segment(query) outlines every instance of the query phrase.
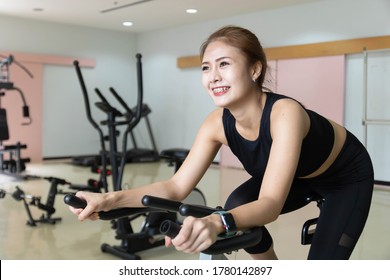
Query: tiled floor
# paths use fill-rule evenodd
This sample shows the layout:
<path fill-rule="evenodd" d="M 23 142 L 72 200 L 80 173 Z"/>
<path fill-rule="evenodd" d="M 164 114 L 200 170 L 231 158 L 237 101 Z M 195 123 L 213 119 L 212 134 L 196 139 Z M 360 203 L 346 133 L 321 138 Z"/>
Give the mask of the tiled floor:
<path fill-rule="evenodd" d="M 37 179 L 18 181 L 8 176 L 0 175 L 0 188 L 7 192 L 6 196 L 0 200 L 0 259 L 17 260 L 29 259 L 82 260 L 119 259 L 115 256 L 100 251 L 101 244 L 119 245 L 120 241 L 116 240 L 110 222 L 104 221 L 87 221 L 80 223 L 63 202 L 63 195 L 57 194 L 55 204 L 56 211 L 53 216 L 63 219 L 54 225 L 38 223 L 35 227 L 26 226 L 27 214 L 21 201 L 16 201 L 11 195 L 18 185 L 27 195 L 42 196 L 42 202 L 46 203 L 50 183 L 43 179 Z M 374 193 L 372 207 L 366 227 L 351 258 L 369 260 L 390 259 L 390 187 L 383 187 L 377 186 Z M 275 222 L 268 226 L 275 242 L 275 249 L 280 259 L 305 259 L 308 251 L 308 247 L 300 245 L 300 233 L 303 222 L 316 216 L 318 211 L 314 203 L 295 212 L 283 215 Z M 235 186 L 247 178 L 247 174 L 241 170 L 222 168 L 213 165 L 208 171 L 206 175 L 200 183 L 199 188 L 204 192 L 209 206 L 221 205 L 229 192 Z M 27 169 L 28 173 L 43 177 L 48 176 L 63 178 L 75 184 L 85 184 L 89 178 L 97 178 L 97 174 L 92 174 L 88 168 L 74 166 L 65 162 L 56 162 L 50 161 L 39 164 L 29 164 Z M 169 177 L 174 171 L 164 161 L 155 163 L 131 164 L 127 165 L 124 180 L 124 189 L 145 184 Z M 143 259 L 198 259 L 197 255 L 179 253 L 172 248 L 159 247 L 137 253 Z M 248 259 L 248 255 L 243 250 L 229 255 L 229 259 Z M 42 213 L 37 207 L 30 206 L 34 218 L 39 218 Z M 137 232 L 144 218 L 140 218 L 133 222 L 133 229 Z M 59 189 L 67 191 L 66 186 Z"/>

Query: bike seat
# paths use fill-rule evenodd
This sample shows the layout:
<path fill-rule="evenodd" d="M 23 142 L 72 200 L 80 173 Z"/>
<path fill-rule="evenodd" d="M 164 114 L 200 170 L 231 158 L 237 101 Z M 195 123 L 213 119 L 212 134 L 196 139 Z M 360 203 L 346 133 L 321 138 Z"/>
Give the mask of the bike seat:
<path fill-rule="evenodd" d="M 178 148 L 173 148 L 169 149 L 161 151 L 160 155 L 161 157 L 173 160 L 184 160 L 187 156 L 189 152 L 189 150 L 188 149 Z"/>

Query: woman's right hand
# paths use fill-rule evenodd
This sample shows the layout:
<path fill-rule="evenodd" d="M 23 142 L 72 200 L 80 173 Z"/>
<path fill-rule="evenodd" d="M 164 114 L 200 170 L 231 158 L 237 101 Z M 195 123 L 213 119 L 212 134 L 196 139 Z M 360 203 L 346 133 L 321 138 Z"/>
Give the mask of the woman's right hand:
<path fill-rule="evenodd" d="M 99 216 L 98 212 L 102 211 L 106 211 L 110 210 L 108 206 L 108 201 L 106 197 L 106 194 L 100 193 L 86 192 L 80 191 L 76 193 L 77 197 L 85 201 L 86 201 L 87 205 L 84 209 L 80 208 L 76 208 L 69 206 L 71 212 L 78 216 L 79 221 L 87 220 L 98 220 Z"/>

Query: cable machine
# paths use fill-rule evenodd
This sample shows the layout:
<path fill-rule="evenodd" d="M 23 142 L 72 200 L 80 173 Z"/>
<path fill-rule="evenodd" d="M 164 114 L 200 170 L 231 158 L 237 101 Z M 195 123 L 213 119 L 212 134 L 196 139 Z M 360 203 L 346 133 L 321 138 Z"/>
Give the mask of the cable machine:
<path fill-rule="evenodd" d="M 14 145 L 3 145 L 3 141 L 9 140 L 9 133 L 6 110 L 1 107 L 1 101 L 0 104 L 0 173 L 25 178 L 27 177 L 20 174 L 25 170 L 25 163 L 30 162 L 30 158 L 21 158 L 21 150 L 27 148 L 27 145 L 18 142 Z M 14 83 L 9 80 L 9 66 L 13 63 L 21 68 L 33 79 L 33 76 L 25 67 L 16 61 L 12 55 L 6 56 L 0 55 L 1 60 L 0 61 L 0 98 L 5 96 L 6 92 L 14 90 L 19 93 L 23 103 L 22 109 L 23 117 L 27 119 L 27 122 L 22 123 L 22 125 L 29 125 L 32 121 L 29 112 L 29 108 L 23 93 L 22 90 L 14 86 Z M 3 156 L 8 154 L 8 160 Z"/>

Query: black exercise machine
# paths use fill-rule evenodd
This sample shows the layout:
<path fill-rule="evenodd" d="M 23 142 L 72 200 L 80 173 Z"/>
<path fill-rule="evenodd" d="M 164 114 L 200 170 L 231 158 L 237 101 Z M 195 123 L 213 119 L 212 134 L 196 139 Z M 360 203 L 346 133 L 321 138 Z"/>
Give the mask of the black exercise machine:
<path fill-rule="evenodd" d="M 304 245 L 308 245 L 312 243 L 312 240 L 315 232 L 315 228 L 317 224 L 318 218 L 318 217 L 307 220 L 304 224 L 302 228 L 301 235 L 301 244 Z M 321 212 L 321 210 L 325 199 L 321 196 L 319 194 L 313 193 L 306 198 L 306 202 L 310 203 L 312 202 L 316 202 L 317 206 Z"/>
<path fill-rule="evenodd" d="M 168 160 L 169 166 L 174 166 L 175 168 L 175 173 L 180 168 L 185 159 L 189 153 L 190 150 L 181 148 L 173 148 L 169 149 L 161 151 L 160 156 L 161 158 L 166 159 L 167 162 Z"/>
<path fill-rule="evenodd" d="M 107 119 L 100 124 L 107 126 L 108 132 L 108 136 L 104 136 L 103 132 L 99 125 L 93 120 L 91 113 L 88 94 L 82 74 L 78 63 L 76 60 L 74 64 L 83 95 L 88 120 L 99 133 L 102 151 L 101 150 L 102 162 L 107 163 L 102 165 L 104 166 L 109 162 L 111 169 L 113 187 L 114 191 L 121 189 L 124 167 L 128 160 L 127 151 L 127 145 L 128 139 L 136 125 L 138 124 L 143 116 L 144 109 L 143 98 L 142 71 L 141 54 L 136 54 L 137 64 L 137 83 L 138 87 L 137 100 L 137 105 L 131 110 L 118 93 L 112 88 L 110 88 L 110 92 L 124 109 L 126 113 L 122 113 L 108 102 L 99 89 L 94 89 L 100 100 L 101 101 L 94 104 L 107 115 Z M 121 151 L 118 151 L 118 143 L 117 143 L 119 134 L 117 130 L 118 126 L 127 126 L 122 136 L 122 144 Z M 105 147 L 105 140 L 108 140 L 110 149 L 108 151 Z M 117 120 L 118 117 L 124 117 L 124 120 Z"/>
<path fill-rule="evenodd" d="M 22 189 L 17 186 L 15 191 L 10 195 L 17 201 L 22 201 L 28 217 L 27 225 L 33 227 L 37 225 L 37 223 L 56 224 L 56 222 L 61 221 L 61 218 L 57 217 L 52 217 L 56 210 L 54 206 L 55 202 L 56 195 L 59 194 L 65 195 L 68 194 L 74 194 L 71 192 L 65 192 L 61 189 L 59 189 L 59 185 L 70 185 L 70 183 L 63 179 L 54 177 L 42 177 L 50 183 L 50 187 L 45 204 L 41 203 L 41 197 L 26 194 Z M 30 205 L 36 207 L 44 212 L 39 219 L 34 219 L 30 209 Z M 4 198 L 6 194 L 6 191 L 0 189 L 0 198 Z M 31 200 L 28 204 L 27 200 Z"/>
<path fill-rule="evenodd" d="M 145 196 L 142 200 L 143 205 L 149 208 L 124 208 L 116 209 L 106 212 L 100 212 L 99 215 L 100 219 L 105 220 L 110 220 L 131 214 L 158 211 L 158 209 L 168 211 L 166 213 L 177 212 L 184 217 L 188 216 L 201 217 L 208 215 L 216 211 L 220 211 L 222 207 L 211 208 L 201 205 L 196 205 L 184 203 L 149 196 Z M 224 259 L 222 254 L 254 245 L 261 240 L 261 232 L 256 227 L 246 238 L 233 240 L 229 245 L 223 240 L 218 241 L 211 247 L 202 253 L 200 259 Z M 301 245 L 310 245 L 315 232 L 315 226 L 319 218 L 314 218 L 306 221 L 303 226 L 301 234 Z M 180 229 L 180 224 L 171 220 L 164 220 L 160 225 L 160 232 L 173 238 L 175 237 Z M 67 195 L 64 199 L 65 203 L 76 208 L 85 208 L 86 203 L 75 196 Z M 320 210 L 324 202 L 324 197 L 315 194 L 307 197 L 307 203 L 316 202 Z"/>
<path fill-rule="evenodd" d="M 202 205 L 197 205 L 191 204 L 149 196 L 144 196 L 142 200 L 142 204 L 147 207 L 135 208 L 122 208 L 104 212 L 99 212 L 100 219 L 105 220 L 111 220 L 130 215 L 136 215 L 142 213 L 148 213 L 162 212 L 174 214 L 179 213 L 183 216 L 187 216 L 202 217 L 210 214 L 216 211 L 220 211 L 222 207 L 212 208 Z M 211 246 L 201 253 L 209 256 L 208 259 L 224 259 L 224 254 L 227 253 L 252 246 L 260 242 L 262 235 L 261 229 L 257 227 L 255 228 L 241 232 L 235 236 L 218 240 Z M 180 229 L 180 223 L 168 219 L 160 222 L 159 228 L 158 229 L 160 234 L 174 237 Z M 86 208 L 86 202 L 73 195 L 66 195 L 64 198 L 65 203 L 76 208 Z M 201 256 L 201 260 L 206 258 Z"/>
<path fill-rule="evenodd" d="M 100 110 L 107 114 L 107 120 L 100 123 L 106 125 L 111 124 L 111 126 L 120 126 L 128 123 L 135 117 L 135 112 L 140 111 L 140 119 L 144 119 L 152 147 L 151 149 L 143 148 L 139 147 L 134 134 L 133 130 L 135 126 L 128 132 L 132 140 L 133 148 L 126 151 L 126 158 L 125 156 L 126 163 L 136 163 L 155 162 L 160 160 L 160 159 L 148 115 L 152 112 L 148 104 L 142 103 L 140 108 L 138 105 L 131 109 L 112 86 L 108 89 L 114 97 L 121 105 L 125 110 L 124 114 L 111 105 L 98 88 L 95 88 L 95 92 L 101 101 L 94 104 L 100 109 Z M 79 156 L 77 157 L 73 157 L 72 161 L 74 165 L 89 166 L 94 166 L 100 164 L 99 157 L 93 156 Z M 119 131 L 109 131 L 113 127 L 109 127 L 108 135 L 103 138 L 109 141 L 113 141 L 112 136 L 119 137 Z M 127 120 L 116 123 L 115 119 L 119 117 L 123 117 Z M 85 97 L 83 101 L 86 101 Z M 115 149 L 115 147 L 110 147 Z M 80 81 L 80 74 L 79 79 Z"/>
<path fill-rule="evenodd" d="M 26 163 L 30 162 L 30 158 L 21 158 L 21 151 L 28 146 L 19 142 L 13 145 L 2 145 L 4 141 L 9 140 L 9 133 L 6 110 L 4 108 L 0 108 L 0 173 L 13 176 L 19 177 L 23 179 L 28 178 L 28 176 L 23 176 L 22 173 L 26 168 Z M 21 124 L 24 125 L 28 125 L 32 123 L 28 106 L 22 90 L 14 86 L 13 82 L 9 82 L 9 67 L 13 62 L 20 67 L 32 78 L 33 78 L 32 74 L 22 65 L 16 62 L 12 55 L 5 57 L 0 54 L 0 58 L 4 58 L 0 61 L 0 68 L 1 72 L 0 79 L 0 98 L 5 96 L 6 91 L 16 91 L 19 93 L 23 103 L 23 117 L 27 119 L 27 122 Z M 3 156 L 8 154 L 8 160 Z"/>
<path fill-rule="evenodd" d="M 78 61 L 74 61 L 75 70 L 76 72 L 81 89 L 82 94 L 85 107 L 86 115 L 87 119 L 94 129 L 97 131 L 100 143 L 100 160 L 91 160 L 91 172 L 99 174 L 99 180 L 94 180 L 92 179 L 88 180 L 87 186 L 79 185 L 72 185 L 73 189 L 92 191 L 99 192 L 103 191 L 106 192 L 108 191 L 108 186 L 107 177 L 113 173 L 107 168 L 108 162 L 108 152 L 106 148 L 105 141 L 105 137 L 103 131 L 95 120 L 92 116 L 89 99 L 88 92 L 80 69 Z"/>
<path fill-rule="evenodd" d="M 143 148 L 139 147 L 134 134 L 133 129 L 129 131 L 133 146 L 133 148 L 126 151 L 126 163 L 136 163 L 155 162 L 160 160 L 157 147 L 152 130 L 150 122 L 148 115 L 151 113 L 151 109 L 147 104 L 143 103 L 141 109 L 141 119 L 144 119 L 145 121 L 148 133 L 151 143 L 152 147 L 151 149 Z M 135 107 L 131 110 L 112 86 L 109 90 L 126 110 L 124 114 L 127 118 L 135 113 L 139 108 Z M 98 91 L 98 89 L 95 90 Z"/>

